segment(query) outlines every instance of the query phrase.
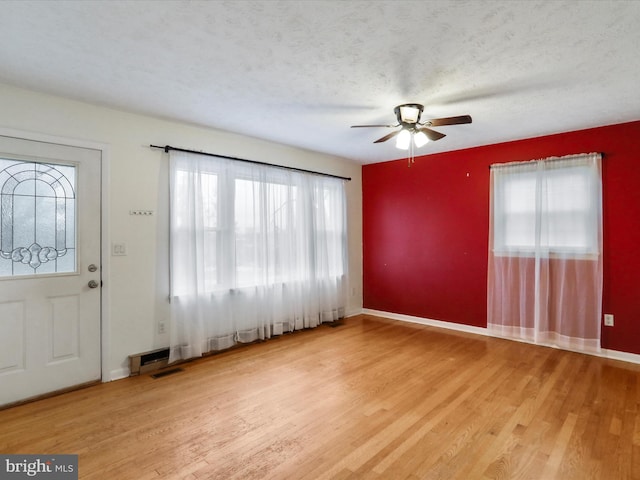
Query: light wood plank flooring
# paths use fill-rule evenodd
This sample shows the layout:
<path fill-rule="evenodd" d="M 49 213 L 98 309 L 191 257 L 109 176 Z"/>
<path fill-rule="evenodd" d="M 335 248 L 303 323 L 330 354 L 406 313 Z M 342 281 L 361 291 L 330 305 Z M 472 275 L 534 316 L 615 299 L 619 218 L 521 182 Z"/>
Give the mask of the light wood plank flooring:
<path fill-rule="evenodd" d="M 146 375 L 100 385 L 0 411 L 0 453 L 79 454 L 80 479 L 146 480 L 151 479 L 507 479 L 640 479 L 640 368 L 634 365 L 564 351 L 359 315 L 336 327 L 323 326 L 185 364 L 183 372 L 157 379 Z"/>

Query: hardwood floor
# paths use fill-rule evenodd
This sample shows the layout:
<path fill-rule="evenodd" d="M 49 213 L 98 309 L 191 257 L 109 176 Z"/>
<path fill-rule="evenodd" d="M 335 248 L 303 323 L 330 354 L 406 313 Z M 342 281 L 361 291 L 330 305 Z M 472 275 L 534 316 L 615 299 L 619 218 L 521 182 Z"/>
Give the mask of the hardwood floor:
<path fill-rule="evenodd" d="M 100 385 L 0 411 L 0 453 L 79 454 L 80 479 L 352 479 L 640 479 L 640 370 L 639 366 L 564 351 L 359 315 L 334 328 L 324 326 L 184 364 L 182 372 L 156 379 L 146 375 Z"/>

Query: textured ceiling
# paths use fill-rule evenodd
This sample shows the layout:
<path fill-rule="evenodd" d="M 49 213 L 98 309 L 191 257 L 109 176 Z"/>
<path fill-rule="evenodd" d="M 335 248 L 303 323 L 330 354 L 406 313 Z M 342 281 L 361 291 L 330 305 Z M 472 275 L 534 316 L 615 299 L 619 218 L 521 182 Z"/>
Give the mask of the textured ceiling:
<path fill-rule="evenodd" d="M 0 82 L 117 108 L 203 125 L 349 158 L 364 163 L 402 158 L 393 141 L 374 145 L 372 141 L 391 131 L 386 129 L 349 129 L 352 124 L 394 123 L 393 107 L 399 103 L 416 102 L 425 104 L 425 118 L 471 114 L 474 124 L 437 128 L 448 136 L 419 149 L 418 155 L 640 119 L 640 54 L 640 1 L 536 1 L 532 0 L 480 1 L 275 1 L 0 1 Z"/>

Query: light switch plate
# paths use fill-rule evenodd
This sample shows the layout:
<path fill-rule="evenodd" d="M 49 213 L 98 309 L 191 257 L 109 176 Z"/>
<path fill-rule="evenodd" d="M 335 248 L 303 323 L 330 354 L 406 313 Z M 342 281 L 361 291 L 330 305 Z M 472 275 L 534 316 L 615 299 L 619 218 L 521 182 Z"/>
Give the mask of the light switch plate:
<path fill-rule="evenodd" d="M 127 255 L 126 250 L 126 244 L 122 243 L 113 243 L 112 246 L 112 256 L 123 256 Z"/>

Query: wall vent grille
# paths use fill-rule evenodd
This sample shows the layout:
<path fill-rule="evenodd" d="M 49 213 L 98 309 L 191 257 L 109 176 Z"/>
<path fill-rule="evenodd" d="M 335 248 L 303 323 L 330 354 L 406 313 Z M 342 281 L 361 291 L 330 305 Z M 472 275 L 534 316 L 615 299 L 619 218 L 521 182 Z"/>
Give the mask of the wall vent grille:
<path fill-rule="evenodd" d="M 157 370 L 167 366 L 169 361 L 169 348 L 165 348 L 141 353 L 129 356 L 130 370 L 130 374 L 131 376 L 143 374 Z"/>

